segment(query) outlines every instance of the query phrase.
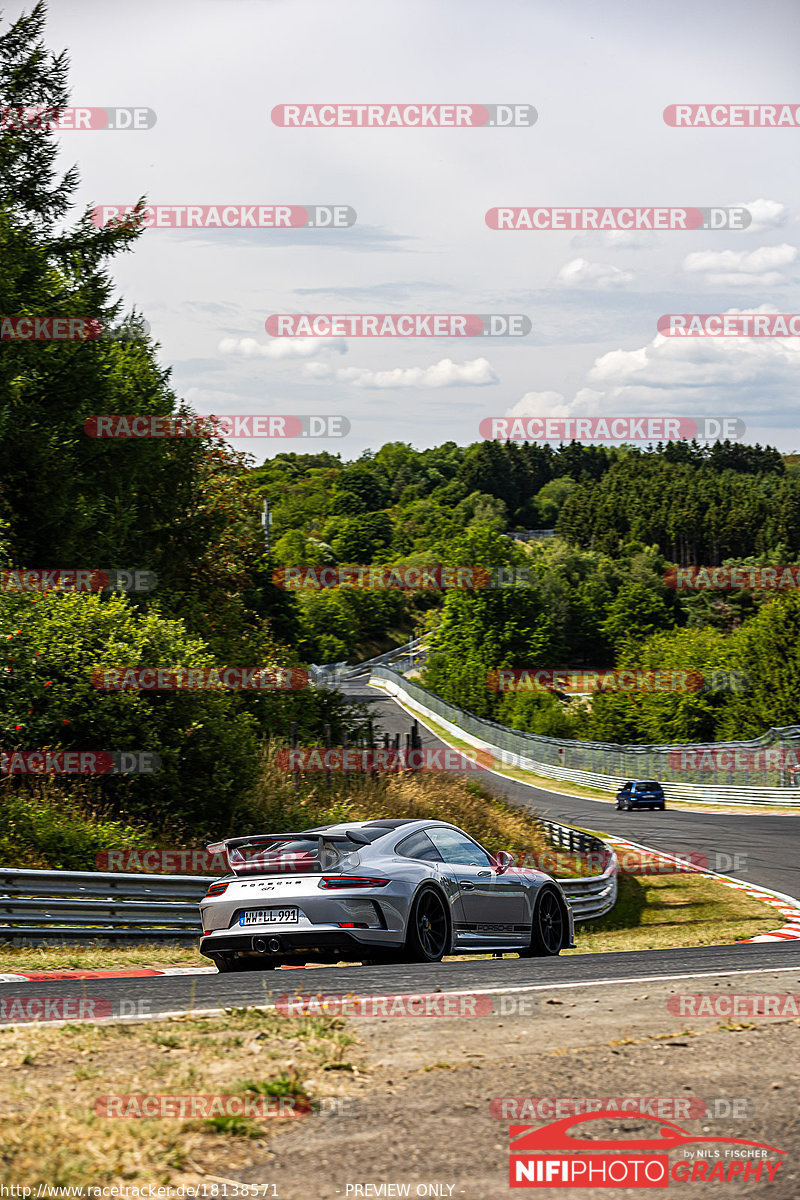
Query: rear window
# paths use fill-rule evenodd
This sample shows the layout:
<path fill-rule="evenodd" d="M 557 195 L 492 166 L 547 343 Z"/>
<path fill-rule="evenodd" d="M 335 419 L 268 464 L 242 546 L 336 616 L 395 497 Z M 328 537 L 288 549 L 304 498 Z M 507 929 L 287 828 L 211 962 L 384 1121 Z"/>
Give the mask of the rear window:
<path fill-rule="evenodd" d="M 354 844 L 328 841 L 314 837 L 289 837 L 255 845 L 229 848 L 227 852 L 230 868 L 234 874 L 299 874 L 318 873 L 335 869 L 346 860 L 351 865 L 358 865 L 357 848 Z"/>
<path fill-rule="evenodd" d="M 648 791 L 653 790 L 660 790 L 661 786 L 659 782 L 655 781 L 641 781 L 638 785 L 639 789 Z"/>

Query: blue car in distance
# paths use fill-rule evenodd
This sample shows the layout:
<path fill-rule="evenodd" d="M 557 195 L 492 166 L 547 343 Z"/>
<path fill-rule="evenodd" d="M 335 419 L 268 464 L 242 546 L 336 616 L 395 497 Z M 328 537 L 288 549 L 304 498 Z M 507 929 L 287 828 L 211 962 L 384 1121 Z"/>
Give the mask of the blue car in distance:
<path fill-rule="evenodd" d="M 665 809 L 665 798 L 662 786 L 658 781 L 626 781 L 618 791 L 616 798 L 616 809 L 630 811 L 638 808 Z"/>

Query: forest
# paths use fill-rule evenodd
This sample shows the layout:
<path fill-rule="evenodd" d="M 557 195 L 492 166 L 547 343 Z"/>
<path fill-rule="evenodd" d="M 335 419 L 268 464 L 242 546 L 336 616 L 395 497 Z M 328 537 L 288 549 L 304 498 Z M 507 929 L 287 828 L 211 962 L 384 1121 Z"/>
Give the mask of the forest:
<path fill-rule="evenodd" d="M 296 667 L 368 657 L 423 632 L 432 639 L 422 682 L 443 698 L 516 727 L 553 735 L 621 742 L 740 738 L 798 720 L 798 600 L 795 592 L 758 589 L 678 591 L 668 583 L 674 567 L 800 562 L 800 465 L 767 445 L 676 443 L 639 447 L 486 441 L 421 448 L 393 440 L 352 460 L 329 452 L 276 454 L 260 464 L 232 450 L 221 436 L 105 440 L 86 435 L 85 422 L 100 414 L 134 414 L 192 420 L 143 316 L 116 298 L 111 264 L 142 236 L 130 221 L 99 228 L 75 209 L 76 171 L 58 172 L 53 138 L 25 125 L 0 132 L 0 312 L 52 318 L 82 318 L 123 335 L 64 341 L 3 340 L 0 369 L 0 745 L 3 754 L 34 750 L 148 750 L 162 761 L 158 774 L 95 780 L 94 800 L 127 820 L 154 820 L 167 811 L 178 826 L 224 830 L 258 777 L 260 757 L 268 740 L 318 744 L 327 726 L 334 741 L 363 728 L 364 712 L 333 690 L 100 692 L 92 674 L 118 668 Z M 659 695 L 602 693 L 587 701 L 546 692 L 494 692 L 486 679 L 497 669 L 580 666 L 733 670 L 741 687 Z M 281 568 L 301 564 L 464 565 L 519 569 L 519 586 L 415 591 L 345 587 L 290 592 L 278 584 Z M 55 108 L 68 101 L 66 60 L 43 51 L 41 14 L 33 13 L 0 39 L 0 83 L 11 104 L 33 95 Z M 147 591 L 19 589 L 14 572 L 27 568 L 150 573 L 158 585 Z M 553 530 L 547 541 L 516 541 L 507 535 L 523 530 Z M 260 521 L 265 496 L 274 515 L 269 548 Z M 18 790 L 27 784 L 13 777 L 2 786 Z"/>

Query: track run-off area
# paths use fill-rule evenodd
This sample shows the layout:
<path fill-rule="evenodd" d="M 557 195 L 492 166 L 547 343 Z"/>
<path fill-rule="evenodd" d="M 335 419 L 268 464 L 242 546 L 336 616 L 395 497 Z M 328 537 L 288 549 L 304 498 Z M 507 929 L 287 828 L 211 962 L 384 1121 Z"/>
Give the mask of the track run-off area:
<path fill-rule="evenodd" d="M 277 997 L 289 993 L 372 996 L 442 992 L 456 994 L 530 994 L 672 981 L 692 991 L 738 976 L 746 990 L 759 990 L 759 975 L 789 973 L 800 983 L 800 940 L 573 956 L 530 960 L 513 957 L 448 961 L 437 964 L 338 965 L 220 975 L 212 968 L 175 969 L 160 975 L 137 971 L 26 973 L 26 979 L 0 975 L 3 1013 L 0 1024 L 14 1024 L 14 996 L 83 998 L 83 1019 L 150 1019 L 187 1013 L 210 1014 L 241 1006 L 273 1006 Z M 543 818 L 588 828 L 598 828 L 615 837 L 629 839 L 668 854 L 726 855 L 742 865 L 731 876 L 796 897 L 800 884 L 794 816 L 695 812 L 683 809 L 660 812 L 617 812 L 612 801 L 575 797 L 534 787 L 485 771 L 480 776 L 491 791 L 535 809 Z M 369 704 L 376 727 L 391 734 L 408 732 L 409 714 L 391 698 L 359 681 L 343 685 L 348 694 Z M 420 723 L 422 746 L 433 748 L 444 744 Z"/>

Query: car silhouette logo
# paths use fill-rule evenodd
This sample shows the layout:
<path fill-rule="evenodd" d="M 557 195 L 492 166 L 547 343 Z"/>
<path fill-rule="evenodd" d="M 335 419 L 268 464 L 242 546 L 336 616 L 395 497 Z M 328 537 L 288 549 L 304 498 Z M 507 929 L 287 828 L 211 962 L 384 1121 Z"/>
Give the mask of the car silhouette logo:
<path fill-rule="evenodd" d="M 643 1138 L 594 1139 L 571 1136 L 568 1131 L 572 1126 L 602 1120 L 630 1121 L 634 1115 L 630 1112 L 608 1110 L 587 1114 L 577 1114 L 540 1127 L 526 1125 L 509 1125 L 510 1153 L 527 1153 L 539 1151 L 620 1151 L 667 1150 L 689 1144 L 729 1144 L 754 1147 L 780 1154 L 785 1153 L 773 1146 L 745 1139 L 718 1137 L 699 1137 L 670 1122 L 638 1114 L 634 1116 L 637 1123 L 647 1120 L 658 1127 L 658 1136 Z"/>

